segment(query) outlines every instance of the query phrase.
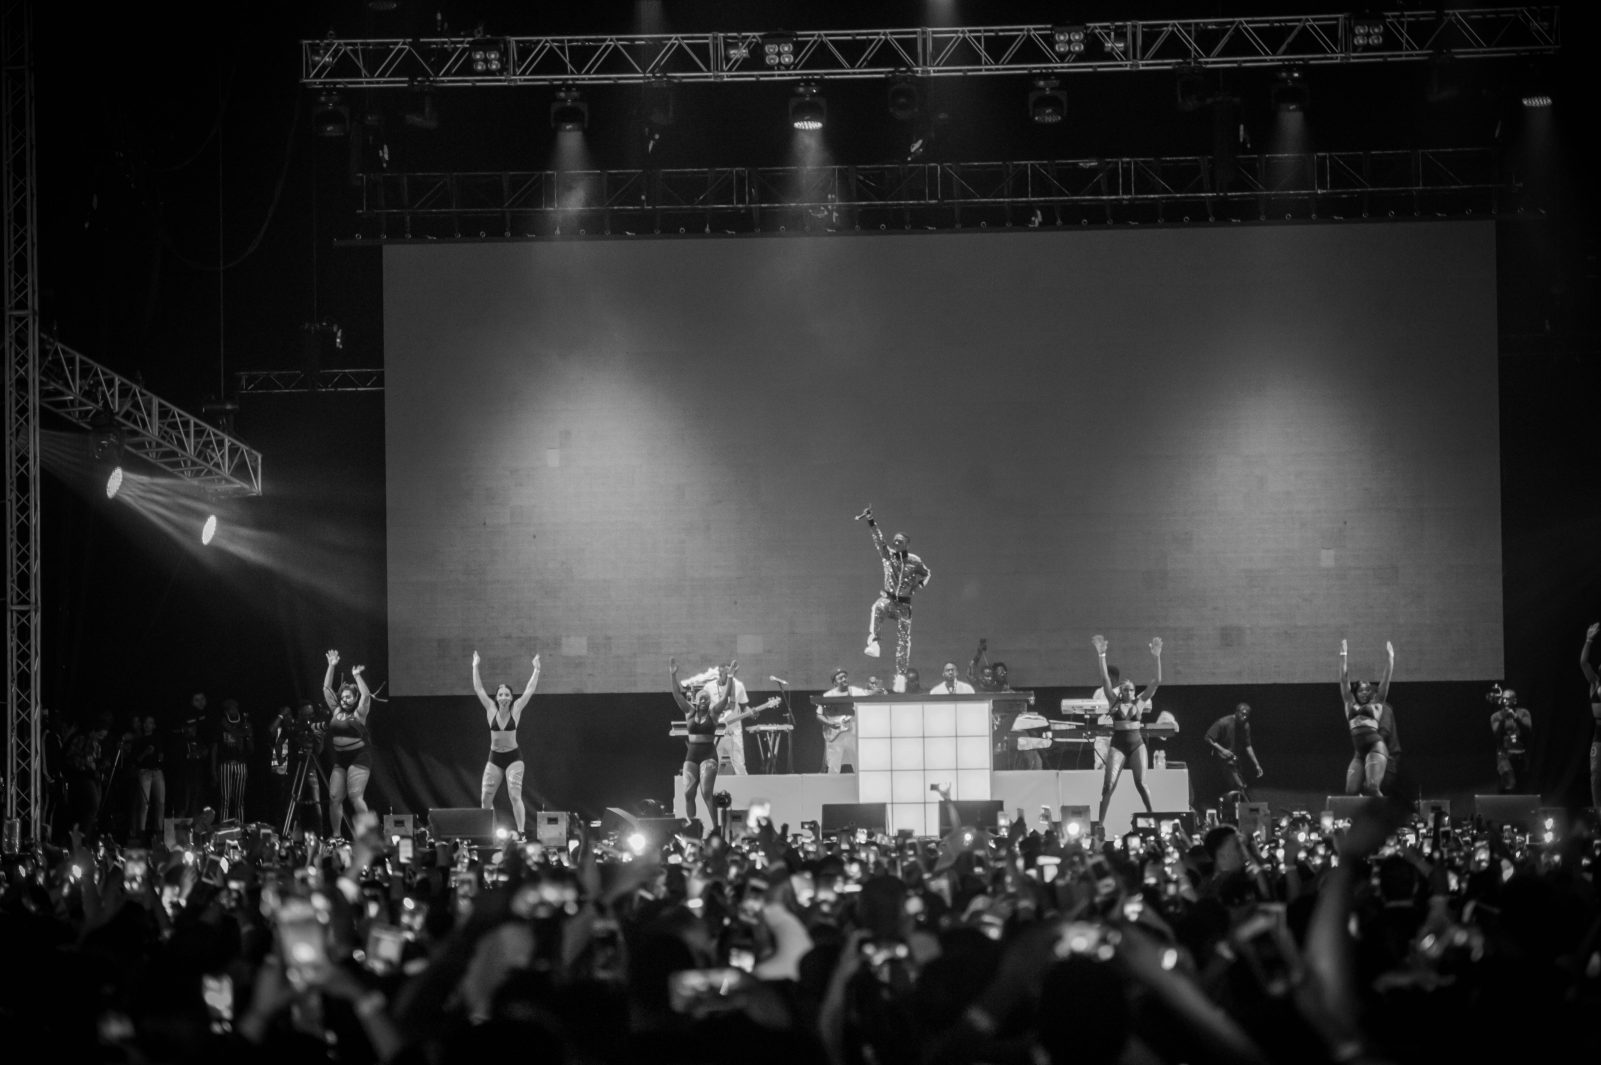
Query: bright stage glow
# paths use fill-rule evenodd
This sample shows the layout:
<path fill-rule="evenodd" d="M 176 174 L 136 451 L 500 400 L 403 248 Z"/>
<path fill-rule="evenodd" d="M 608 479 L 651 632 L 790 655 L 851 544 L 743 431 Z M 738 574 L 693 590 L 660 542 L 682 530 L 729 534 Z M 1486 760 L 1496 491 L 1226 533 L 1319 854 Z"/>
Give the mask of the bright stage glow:
<path fill-rule="evenodd" d="M 213 514 L 208 516 L 204 523 L 201 534 L 201 541 L 202 545 L 210 545 L 215 535 L 217 528 L 217 517 Z"/>
<path fill-rule="evenodd" d="M 105 484 L 105 495 L 108 500 L 115 499 L 122 485 L 123 479 L 123 469 L 119 466 L 115 466 L 110 472 Z"/>
<path fill-rule="evenodd" d="M 627 839 L 627 844 L 634 854 L 643 854 L 647 841 L 645 836 L 638 831 L 629 835 Z"/>

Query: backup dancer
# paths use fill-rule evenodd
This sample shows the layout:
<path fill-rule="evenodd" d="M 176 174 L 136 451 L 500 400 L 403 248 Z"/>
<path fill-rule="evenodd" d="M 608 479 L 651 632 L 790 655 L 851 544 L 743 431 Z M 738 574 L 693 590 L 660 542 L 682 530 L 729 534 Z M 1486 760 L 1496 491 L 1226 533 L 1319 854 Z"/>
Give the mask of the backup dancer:
<path fill-rule="evenodd" d="M 369 810 L 363 798 L 372 768 L 371 738 L 368 722 L 373 695 L 365 680 L 363 664 L 352 668 L 354 683 L 343 683 L 336 693 L 333 687 L 335 672 L 340 656 L 338 650 L 329 650 L 326 655 L 328 663 L 323 684 L 324 701 L 332 715 L 326 727 L 326 734 L 330 740 L 334 765 L 329 777 L 330 809 L 330 829 L 332 836 L 339 837 L 347 797 L 354 815 L 364 814 Z"/>
<path fill-rule="evenodd" d="M 525 762 L 518 740 L 520 717 L 535 691 L 540 674 L 540 657 L 536 654 L 532 660 L 532 672 L 523 692 L 514 701 L 511 688 L 504 683 L 498 684 L 493 701 L 487 694 L 480 677 L 480 656 L 475 649 L 472 660 L 472 677 L 474 690 L 486 713 L 490 737 L 490 750 L 481 782 L 481 808 L 493 810 L 496 795 L 503 781 L 507 787 L 518 835 L 524 834 L 526 814 L 523 793 Z"/>
<path fill-rule="evenodd" d="M 1102 635 L 1091 638 L 1097 654 L 1104 690 L 1110 704 L 1108 713 L 1112 720 L 1113 732 L 1106 759 L 1098 821 L 1104 824 L 1112 795 L 1125 767 L 1132 771 L 1135 787 L 1148 813 L 1154 809 L 1144 781 L 1145 764 L 1140 749 L 1144 744 L 1140 705 L 1151 700 L 1161 683 L 1161 638 L 1153 638 L 1149 646 L 1156 663 L 1156 676 L 1152 683 L 1136 696 L 1133 681 L 1122 681 L 1114 687 L 1106 660 L 1108 643 Z"/>
<path fill-rule="evenodd" d="M 1387 700 L 1395 662 L 1395 651 L 1392 643 L 1386 641 L 1387 665 L 1383 679 L 1377 685 L 1365 680 L 1352 683 L 1349 678 L 1347 641 L 1342 639 L 1340 651 L 1340 686 L 1346 719 L 1353 747 L 1353 755 L 1346 771 L 1345 788 L 1346 795 L 1382 796 L 1382 784 L 1388 765 L 1388 747 L 1380 730 L 1380 718 Z"/>

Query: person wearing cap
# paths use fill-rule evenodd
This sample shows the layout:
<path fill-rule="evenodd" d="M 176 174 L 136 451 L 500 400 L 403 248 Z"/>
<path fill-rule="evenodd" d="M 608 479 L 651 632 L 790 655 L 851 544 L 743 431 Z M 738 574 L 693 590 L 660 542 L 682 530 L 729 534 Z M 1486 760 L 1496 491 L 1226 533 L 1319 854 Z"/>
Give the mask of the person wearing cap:
<path fill-rule="evenodd" d="M 854 772 L 857 753 L 854 706 L 850 704 L 839 704 L 829 707 L 817 706 L 815 713 L 822 725 L 825 745 L 825 773 L 840 774 L 845 764 L 849 764 Z M 871 690 L 848 684 L 848 670 L 836 667 L 831 676 L 833 686 L 820 694 L 826 697 L 850 696 L 861 697 L 873 694 Z"/>
<path fill-rule="evenodd" d="M 883 587 L 870 612 L 869 632 L 864 654 L 875 658 L 880 656 L 879 629 L 886 618 L 895 618 L 897 625 L 895 692 L 904 692 L 911 648 L 912 596 L 928 584 L 932 571 L 919 557 L 908 550 L 909 542 L 904 533 L 896 533 L 887 544 L 869 506 L 858 516 L 866 518 L 874 545 L 880 555 L 883 571 Z"/>

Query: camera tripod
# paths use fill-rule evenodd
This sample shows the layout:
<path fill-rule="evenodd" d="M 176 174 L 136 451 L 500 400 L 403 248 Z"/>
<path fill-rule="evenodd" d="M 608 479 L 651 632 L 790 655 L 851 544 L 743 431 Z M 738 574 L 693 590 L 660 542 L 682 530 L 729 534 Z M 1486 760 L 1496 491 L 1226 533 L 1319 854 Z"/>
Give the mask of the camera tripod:
<path fill-rule="evenodd" d="M 297 751 L 281 827 L 282 837 L 287 838 L 295 822 L 297 814 L 306 800 L 305 794 L 310 774 L 315 772 L 318 789 L 315 793 L 314 805 L 317 811 L 317 830 L 320 837 L 323 829 L 323 808 L 321 794 L 327 788 L 320 769 L 316 764 L 316 753 L 313 749 Z"/>

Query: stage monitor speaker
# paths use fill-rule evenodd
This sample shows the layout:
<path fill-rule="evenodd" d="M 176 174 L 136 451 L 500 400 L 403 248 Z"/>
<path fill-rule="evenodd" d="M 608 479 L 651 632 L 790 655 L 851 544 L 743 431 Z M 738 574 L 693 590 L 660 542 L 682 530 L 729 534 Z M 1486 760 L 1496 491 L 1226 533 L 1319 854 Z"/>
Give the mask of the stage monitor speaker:
<path fill-rule="evenodd" d="M 825 803 L 822 807 L 821 830 L 824 837 L 849 830 L 866 829 L 870 833 L 887 831 L 887 803 Z"/>
<path fill-rule="evenodd" d="M 1140 811 L 1132 815 L 1132 826 L 1134 831 L 1143 834 L 1154 832 L 1164 837 L 1172 834 L 1173 829 L 1176 825 L 1187 835 L 1193 838 L 1196 833 L 1196 820 L 1192 811 L 1162 811 L 1148 812 Z"/>
<path fill-rule="evenodd" d="M 615 837 L 625 845 L 632 846 L 627 842 L 636 834 L 644 838 L 640 851 L 657 848 L 672 838 L 684 824 L 677 817 L 638 816 L 619 808 L 609 806 L 602 815 L 601 838 Z"/>
<path fill-rule="evenodd" d="M 998 799 L 988 800 L 954 800 L 951 804 L 959 814 L 964 827 L 979 828 L 992 833 L 999 833 L 1004 800 Z M 950 814 L 950 809 L 943 801 L 940 805 L 940 832 L 942 836 L 953 830 Z"/>
<path fill-rule="evenodd" d="M 1332 813 L 1337 820 L 1351 821 L 1363 809 L 1364 805 L 1375 800 L 1367 796 L 1329 795 L 1326 796 L 1324 809 Z"/>
<path fill-rule="evenodd" d="M 1532 831 L 1536 828 L 1539 821 L 1540 796 L 1529 794 L 1499 794 L 1495 795 L 1474 795 L 1475 816 L 1497 824 L 1518 825 Z"/>
<path fill-rule="evenodd" d="M 1272 822 L 1269 804 L 1262 802 L 1237 802 L 1235 806 L 1235 822 L 1241 834 L 1245 836 L 1260 834 L 1264 839 L 1272 834 Z"/>
<path fill-rule="evenodd" d="M 1445 823 L 1449 826 L 1451 815 L 1451 807 L 1449 799 L 1419 799 L 1416 805 L 1417 814 L 1428 824 L 1432 826 L 1434 815 L 1437 811 L 1443 815 Z"/>
<path fill-rule="evenodd" d="M 409 814 L 386 814 L 383 819 L 383 833 L 386 839 L 391 840 L 395 837 L 412 838 L 415 834 L 415 815 Z"/>
<path fill-rule="evenodd" d="M 465 839 L 491 843 L 495 837 L 495 812 L 491 809 L 484 809 L 477 807 L 461 808 L 440 808 L 431 810 L 429 816 L 429 830 L 431 838 L 438 840 Z"/>
<path fill-rule="evenodd" d="M 567 811 L 537 811 L 535 815 L 535 841 L 542 846 L 550 847 L 565 848 L 567 844 L 569 815 Z"/>

